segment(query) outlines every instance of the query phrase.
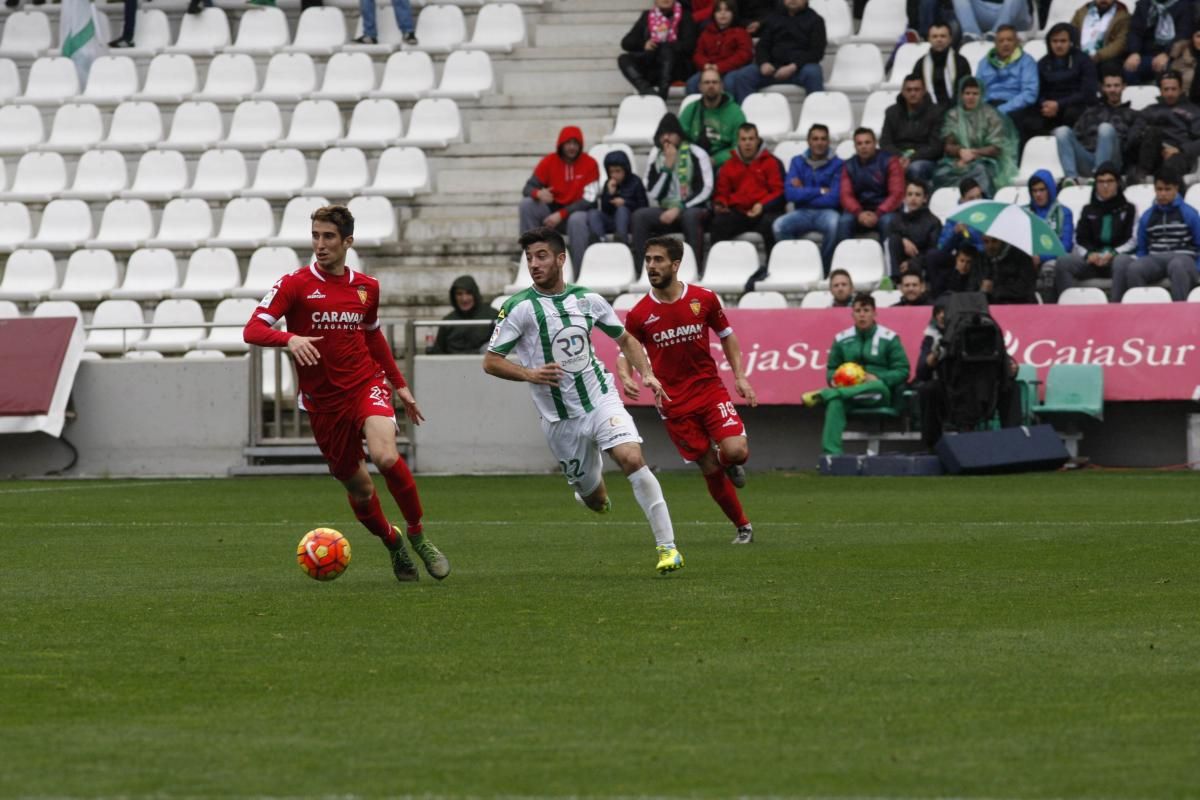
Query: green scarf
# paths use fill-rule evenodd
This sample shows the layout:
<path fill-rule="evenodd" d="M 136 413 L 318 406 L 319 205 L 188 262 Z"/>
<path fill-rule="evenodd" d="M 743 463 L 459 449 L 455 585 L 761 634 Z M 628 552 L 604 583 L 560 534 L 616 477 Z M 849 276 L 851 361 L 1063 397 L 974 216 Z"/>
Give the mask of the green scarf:
<path fill-rule="evenodd" d="M 662 208 L 682 208 L 686 206 L 688 198 L 691 192 L 691 184 L 694 161 L 691 156 L 689 142 L 682 142 L 678 148 L 675 166 L 670 172 L 671 178 L 667 196 L 661 203 Z M 659 171 L 667 171 L 663 154 L 660 150 L 656 162 L 656 166 Z"/>

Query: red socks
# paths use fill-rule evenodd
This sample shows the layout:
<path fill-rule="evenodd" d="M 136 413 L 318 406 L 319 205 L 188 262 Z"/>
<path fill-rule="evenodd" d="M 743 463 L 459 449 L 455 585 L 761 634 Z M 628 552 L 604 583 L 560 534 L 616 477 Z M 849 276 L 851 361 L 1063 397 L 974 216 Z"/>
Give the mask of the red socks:
<path fill-rule="evenodd" d="M 727 517 L 735 526 L 740 527 L 749 524 L 742 507 L 735 488 L 723 469 L 704 475 L 709 493 Z"/>
<path fill-rule="evenodd" d="M 423 510 L 414 479 L 404 459 L 398 459 L 392 467 L 382 473 L 386 481 L 389 490 L 402 512 L 407 524 L 407 534 L 411 539 L 421 535 L 423 529 L 421 521 L 423 516 Z"/>
<path fill-rule="evenodd" d="M 348 499 L 357 519 L 374 535 L 383 540 L 385 544 L 391 544 L 395 538 L 395 533 L 382 510 L 377 493 L 372 493 L 370 499 L 364 503 L 360 504 L 356 502 L 353 496 L 348 494 Z"/>

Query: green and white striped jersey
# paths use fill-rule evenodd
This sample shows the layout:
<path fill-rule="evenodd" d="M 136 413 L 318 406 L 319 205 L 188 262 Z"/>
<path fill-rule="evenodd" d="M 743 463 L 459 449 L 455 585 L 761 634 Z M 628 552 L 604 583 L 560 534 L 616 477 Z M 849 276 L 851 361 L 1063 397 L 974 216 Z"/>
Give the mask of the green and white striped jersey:
<path fill-rule="evenodd" d="M 562 294 L 546 295 L 531 287 L 511 297 L 501 309 L 488 350 L 507 357 L 515 349 L 518 361 L 526 368 L 535 368 L 556 361 L 564 371 L 557 387 L 531 384 L 532 395 L 538 412 L 548 421 L 579 417 L 593 410 L 600 397 L 616 390 L 613 377 L 595 355 L 590 336 L 594 325 L 615 340 L 623 331 L 623 326 L 609 303 L 601 296 L 583 287 L 568 284 Z"/>

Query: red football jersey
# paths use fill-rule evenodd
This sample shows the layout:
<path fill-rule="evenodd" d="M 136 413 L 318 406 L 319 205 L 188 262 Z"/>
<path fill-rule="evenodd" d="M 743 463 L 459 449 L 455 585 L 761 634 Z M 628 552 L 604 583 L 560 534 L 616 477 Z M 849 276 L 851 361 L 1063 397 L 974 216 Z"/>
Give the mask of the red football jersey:
<path fill-rule="evenodd" d="M 628 313 L 625 322 L 626 330 L 645 345 L 653 371 L 671 400 L 660 407 L 663 417 L 672 418 L 694 413 L 708 404 L 718 392 L 723 400 L 726 393 L 710 350 L 709 328 L 721 339 L 733 333 L 717 295 L 703 287 L 685 284 L 683 294 L 674 302 L 664 303 L 649 293 Z"/>
<path fill-rule="evenodd" d="M 366 333 L 379 327 L 378 319 L 379 287 L 377 280 L 347 267 L 343 276 L 330 275 L 313 264 L 282 277 L 260 302 L 256 316 L 270 326 L 282 317 L 286 319 L 288 333 L 309 337 L 322 337 L 315 344 L 322 357 L 315 366 L 296 365 L 302 407 L 311 412 L 336 412 L 357 401 L 356 389 L 385 373 L 367 348 Z"/>

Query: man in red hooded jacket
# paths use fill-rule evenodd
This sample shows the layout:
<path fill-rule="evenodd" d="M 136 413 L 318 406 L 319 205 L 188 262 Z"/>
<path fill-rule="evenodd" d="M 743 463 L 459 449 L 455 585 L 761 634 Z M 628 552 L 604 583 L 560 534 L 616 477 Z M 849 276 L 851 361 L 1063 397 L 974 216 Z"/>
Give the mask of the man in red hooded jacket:
<path fill-rule="evenodd" d="M 774 245 L 773 222 L 786 209 L 783 189 L 784 175 L 782 164 L 765 148 L 754 123 L 744 123 L 738 129 L 738 142 L 733 155 L 721 168 L 718 174 L 714 196 L 714 214 L 711 226 L 711 239 L 713 243 L 733 239 L 744 233 L 755 231 L 763 237 L 765 250 L 768 254 Z"/>
<path fill-rule="evenodd" d="M 568 216 L 574 213 L 585 213 L 594 205 L 583 198 L 586 188 L 599 180 L 599 169 L 595 160 L 583 151 L 584 141 L 581 129 L 575 126 L 564 126 L 559 134 L 555 152 L 547 155 L 540 160 L 524 187 L 519 208 L 519 234 L 531 229 L 544 226 L 564 232 Z M 580 246 L 572 241 L 571 256 L 578 270 L 583 249 L 588 245 L 585 240 Z"/>

